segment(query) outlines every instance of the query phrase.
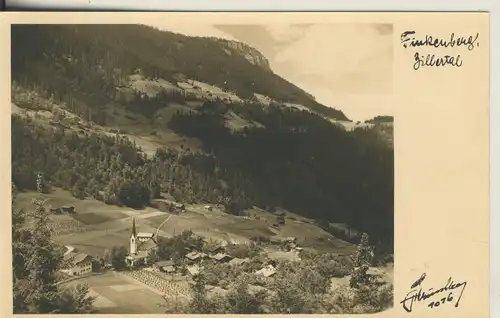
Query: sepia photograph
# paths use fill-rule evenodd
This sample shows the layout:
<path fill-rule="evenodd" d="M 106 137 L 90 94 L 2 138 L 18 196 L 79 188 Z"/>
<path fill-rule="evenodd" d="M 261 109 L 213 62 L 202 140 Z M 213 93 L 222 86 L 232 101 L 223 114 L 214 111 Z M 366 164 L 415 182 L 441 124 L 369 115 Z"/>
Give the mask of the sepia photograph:
<path fill-rule="evenodd" d="M 166 19 L 142 24 L 15 24 L 10 25 L 11 77 L 12 296 L 14 314 L 374 314 L 394 307 L 394 112 L 390 103 L 393 93 L 393 24 L 381 22 L 260 24 L 174 23 Z"/>

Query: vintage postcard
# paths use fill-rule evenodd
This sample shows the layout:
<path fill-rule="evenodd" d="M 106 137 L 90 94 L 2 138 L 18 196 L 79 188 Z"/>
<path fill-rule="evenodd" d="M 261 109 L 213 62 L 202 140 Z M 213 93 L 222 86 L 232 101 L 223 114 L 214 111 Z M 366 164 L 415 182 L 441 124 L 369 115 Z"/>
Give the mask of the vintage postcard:
<path fill-rule="evenodd" d="M 117 314 L 249 314 L 354 315 L 362 317 L 425 317 L 484 318 L 489 316 L 489 15 L 482 13 L 37 13 L 3 13 L 1 21 L 4 146 L 2 177 L 4 210 L 12 213 L 2 221 L 4 250 L 11 251 L 12 260 L 3 264 L 2 310 L 8 314 Z"/>

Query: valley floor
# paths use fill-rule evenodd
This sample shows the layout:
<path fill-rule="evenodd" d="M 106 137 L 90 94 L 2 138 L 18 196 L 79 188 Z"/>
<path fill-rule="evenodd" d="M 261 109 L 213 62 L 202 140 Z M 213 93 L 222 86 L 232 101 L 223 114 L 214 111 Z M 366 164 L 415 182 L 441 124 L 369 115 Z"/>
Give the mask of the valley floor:
<path fill-rule="evenodd" d="M 307 249 L 344 255 L 352 255 L 356 249 L 354 245 L 336 238 L 315 225 L 313 221 L 288 212 L 286 223 L 277 230 L 270 227 L 276 218 L 274 214 L 255 208 L 249 211 L 249 217 L 238 217 L 227 214 L 216 208 L 208 209 L 202 204 L 186 205 L 186 212 L 175 214 L 166 213 L 150 207 L 140 210 L 108 205 L 92 199 L 79 200 L 72 197 L 69 192 L 55 188 L 52 193 L 44 196 L 48 199 L 47 205 L 53 208 L 65 205 L 75 207 L 75 214 L 51 215 L 51 224 L 55 232 L 55 241 L 61 245 L 69 246 L 94 257 L 102 257 L 106 250 L 110 250 L 115 246 L 128 246 L 133 217 L 135 219 L 138 232 L 158 232 L 159 236 L 168 237 L 189 230 L 205 238 L 237 243 L 244 243 L 256 236 L 269 238 L 276 235 L 297 237 L 297 245 Z M 78 283 L 85 283 L 89 285 L 91 295 L 96 296 L 95 308 L 99 313 L 128 314 L 165 313 L 165 297 L 179 296 L 179 290 L 189 291 L 189 274 L 183 275 L 178 274 L 171 278 L 166 274 L 161 277 L 147 269 L 133 271 L 117 272 L 113 270 L 97 273 L 65 283 L 68 287 Z M 270 243 L 263 246 L 263 253 L 271 259 L 298 259 L 297 251 L 285 252 Z M 38 194 L 34 192 L 22 192 L 17 195 L 17 206 L 27 210 L 35 208 L 30 202 Z M 381 273 L 383 282 L 392 284 L 393 266 L 387 266 L 383 268 L 372 268 L 371 271 Z M 331 278 L 331 290 L 349 286 L 349 276 L 339 278 Z M 213 287 L 209 293 L 226 292 L 225 288 Z"/>

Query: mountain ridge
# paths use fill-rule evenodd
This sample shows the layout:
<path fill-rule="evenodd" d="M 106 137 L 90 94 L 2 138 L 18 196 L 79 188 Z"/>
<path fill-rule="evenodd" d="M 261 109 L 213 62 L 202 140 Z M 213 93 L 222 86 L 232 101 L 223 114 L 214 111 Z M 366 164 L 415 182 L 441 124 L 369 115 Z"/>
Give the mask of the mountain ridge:
<path fill-rule="evenodd" d="M 93 78 L 96 83 L 101 82 L 101 88 L 94 87 L 95 92 L 101 91 L 103 96 L 110 95 L 110 84 L 118 77 L 129 75 L 139 68 L 149 77 L 156 78 L 160 77 L 168 81 L 179 75 L 220 87 L 221 89 L 233 91 L 242 99 L 254 99 L 253 93 L 257 93 L 268 96 L 279 102 L 290 102 L 299 104 L 337 120 L 349 120 L 342 111 L 331 108 L 316 102 L 312 96 L 296 86 L 272 72 L 266 58 L 254 48 L 242 43 L 222 39 L 189 37 L 141 25 L 62 25 L 52 26 L 42 27 L 34 26 L 19 26 L 12 30 L 13 45 L 12 66 L 15 74 L 24 74 L 13 79 L 19 82 L 29 83 L 35 81 L 45 81 L 48 90 L 61 83 L 53 83 L 43 76 L 66 77 L 66 83 L 69 76 L 67 69 L 62 72 L 51 67 L 51 59 L 58 58 L 63 54 L 80 53 L 74 57 L 79 64 L 88 69 L 86 77 Z M 228 55 L 223 49 L 228 48 L 241 53 L 236 55 Z M 94 47 L 87 55 L 84 46 Z M 28 60 L 32 62 L 29 66 L 22 64 Z M 135 44 L 124 46 L 125 42 Z"/>

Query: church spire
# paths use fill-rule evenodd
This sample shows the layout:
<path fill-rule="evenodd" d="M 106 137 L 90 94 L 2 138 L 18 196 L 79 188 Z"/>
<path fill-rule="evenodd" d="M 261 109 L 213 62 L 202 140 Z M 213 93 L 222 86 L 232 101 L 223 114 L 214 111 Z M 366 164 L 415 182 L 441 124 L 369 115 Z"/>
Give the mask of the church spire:
<path fill-rule="evenodd" d="M 135 217 L 133 217 L 133 220 L 132 233 L 130 237 L 130 255 L 135 255 L 137 252 L 137 243 L 136 241 L 137 237 L 136 228 Z"/>
<path fill-rule="evenodd" d="M 136 228 L 135 217 L 133 217 L 133 223 L 132 230 L 132 234 L 135 238 L 137 235 Z"/>

